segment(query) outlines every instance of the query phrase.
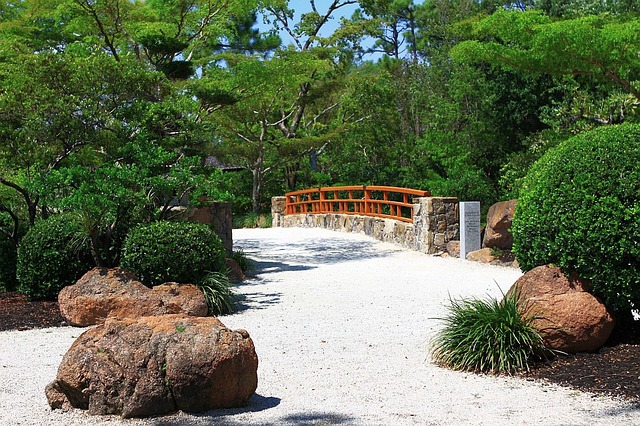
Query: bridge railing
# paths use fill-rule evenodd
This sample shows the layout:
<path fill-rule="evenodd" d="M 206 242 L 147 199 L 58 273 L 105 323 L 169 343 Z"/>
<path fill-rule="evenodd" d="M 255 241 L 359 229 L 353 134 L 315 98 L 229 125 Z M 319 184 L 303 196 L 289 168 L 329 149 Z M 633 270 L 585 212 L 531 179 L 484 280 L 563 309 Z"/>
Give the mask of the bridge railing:
<path fill-rule="evenodd" d="M 314 188 L 286 193 L 286 214 L 325 214 L 329 213 L 371 216 L 394 219 L 405 222 L 413 222 L 413 200 L 409 197 L 430 197 L 430 191 L 384 186 L 366 186 L 347 186 Z"/>

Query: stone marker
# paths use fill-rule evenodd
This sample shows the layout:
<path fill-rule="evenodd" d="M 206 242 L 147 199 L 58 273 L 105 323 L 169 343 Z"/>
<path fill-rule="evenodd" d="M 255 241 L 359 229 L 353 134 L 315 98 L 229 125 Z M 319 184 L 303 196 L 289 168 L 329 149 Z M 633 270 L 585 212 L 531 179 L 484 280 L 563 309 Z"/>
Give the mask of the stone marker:
<path fill-rule="evenodd" d="M 460 258 L 466 259 L 466 255 L 470 252 L 478 250 L 481 248 L 481 242 L 480 238 L 481 234 L 480 223 L 480 202 L 461 202 L 459 212 L 460 210 Z"/>

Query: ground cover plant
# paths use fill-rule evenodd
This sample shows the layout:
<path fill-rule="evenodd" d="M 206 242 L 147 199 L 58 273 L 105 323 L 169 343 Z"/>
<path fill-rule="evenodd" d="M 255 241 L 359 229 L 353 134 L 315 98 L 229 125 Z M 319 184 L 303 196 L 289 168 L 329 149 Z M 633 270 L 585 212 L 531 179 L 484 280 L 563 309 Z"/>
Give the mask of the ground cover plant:
<path fill-rule="evenodd" d="M 534 362 L 538 360 L 546 352 L 540 333 L 531 325 L 535 317 L 530 315 L 517 294 L 508 292 L 501 301 L 494 299 L 473 299 L 450 300 L 448 315 L 441 319 L 445 327 L 437 333 L 432 342 L 432 357 L 436 363 L 451 369 L 484 373 L 504 373 L 511 374 L 524 370 L 528 371 Z"/>

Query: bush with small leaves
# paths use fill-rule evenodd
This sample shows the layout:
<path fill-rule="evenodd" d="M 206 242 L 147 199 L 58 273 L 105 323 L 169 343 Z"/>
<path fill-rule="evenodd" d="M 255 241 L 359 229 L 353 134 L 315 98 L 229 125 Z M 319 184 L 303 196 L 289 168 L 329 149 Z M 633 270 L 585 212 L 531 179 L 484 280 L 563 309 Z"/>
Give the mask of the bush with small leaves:
<path fill-rule="evenodd" d="M 507 293 L 502 301 L 474 299 L 452 300 L 449 309 L 449 315 L 441 319 L 444 323 L 444 327 L 435 337 L 432 342 L 432 357 L 436 363 L 450 369 L 494 374 L 503 373 L 511 374 L 523 370 L 529 370 L 531 365 L 546 353 L 542 338 L 539 333 L 532 325 L 535 317 L 527 314 L 526 306 L 522 306 L 517 294 Z"/>
<path fill-rule="evenodd" d="M 74 284 L 81 276 L 93 266 L 86 237 L 78 220 L 73 216 L 61 214 L 36 222 L 21 240 L 18 247 L 16 272 L 18 283 L 17 291 L 28 296 L 33 300 L 55 300 L 60 290 L 65 286 Z"/>
<path fill-rule="evenodd" d="M 218 272 L 223 268 L 226 257 L 226 253 L 221 240 L 209 226 L 199 223 L 176 221 L 161 221 L 155 223 L 139 225 L 131 229 L 124 243 L 120 266 L 135 272 L 143 283 L 150 287 L 171 281 L 175 282 L 199 284 L 209 272 Z"/>
<path fill-rule="evenodd" d="M 625 124 L 598 128 L 571 138 L 545 154 L 531 169 L 525 178 L 513 220 L 512 231 L 514 238 L 513 250 L 522 269 L 526 271 L 545 264 L 557 264 L 566 274 L 575 274 L 592 282 L 591 292 L 603 299 L 606 305 L 615 312 L 625 314 L 640 305 L 640 125 Z"/>

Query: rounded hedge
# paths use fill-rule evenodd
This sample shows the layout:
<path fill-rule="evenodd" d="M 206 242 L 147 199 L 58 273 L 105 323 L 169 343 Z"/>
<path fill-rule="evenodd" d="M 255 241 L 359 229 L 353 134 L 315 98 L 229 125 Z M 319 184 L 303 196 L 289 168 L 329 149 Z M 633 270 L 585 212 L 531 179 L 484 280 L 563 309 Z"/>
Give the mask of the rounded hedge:
<path fill-rule="evenodd" d="M 221 240 L 209 226 L 199 223 L 162 221 L 149 224 L 140 225 L 131 229 L 124 243 L 121 262 L 120 266 L 136 273 L 144 284 L 148 286 L 154 286 L 170 281 L 182 283 L 200 283 L 207 273 L 220 271 L 224 265 L 226 254 Z"/>
<path fill-rule="evenodd" d="M 556 264 L 567 273 L 574 273 L 591 281 L 593 293 L 603 299 L 608 306 L 618 313 L 640 306 L 640 125 L 626 125 L 602 127 L 571 138 L 548 152 L 532 166 L 524 181 L 513 221 L 514 251 L 522 269 L 526 271 L 543 264 Z"/>
<path fill-rule="evenodd" d="M 63 287 L 73 284 L 88 270 L 92 267 L 91 257 L 85 241 L 86 241 L 81 225 L 75 218 L 65 215 L 56 215 L 45 220 L 41 220 L 35 223 L 21 240 L 18 247 L 16 273 L 18 284 L 17 291 L 28 296 L 33 300 L 55 300 L 59 292 Z"/>

